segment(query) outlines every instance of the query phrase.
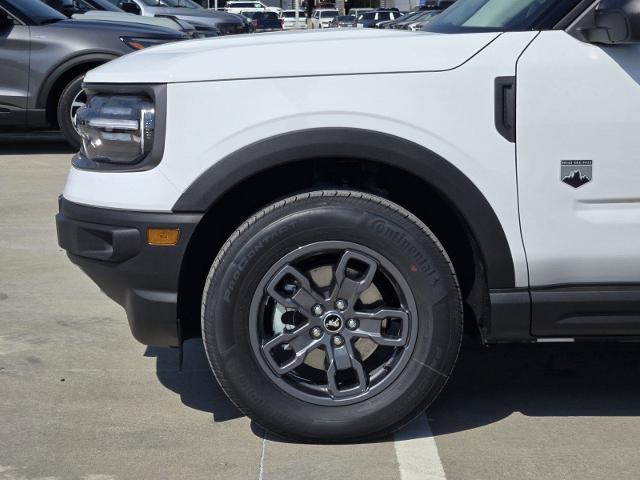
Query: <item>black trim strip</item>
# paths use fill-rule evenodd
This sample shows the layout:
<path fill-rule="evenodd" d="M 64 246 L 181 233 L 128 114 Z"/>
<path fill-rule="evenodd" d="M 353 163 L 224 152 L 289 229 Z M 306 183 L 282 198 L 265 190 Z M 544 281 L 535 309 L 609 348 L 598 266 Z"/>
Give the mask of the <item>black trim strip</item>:
<path fill-rule="evenodd" d="M 536 336 L 605 336 L 640 335 L 640 284 L 618 284 L 598 285 L 591 284 L 587 285 L 569 285 L 535 288 L 531 289 L 532 307 L 532 333 Z"/>

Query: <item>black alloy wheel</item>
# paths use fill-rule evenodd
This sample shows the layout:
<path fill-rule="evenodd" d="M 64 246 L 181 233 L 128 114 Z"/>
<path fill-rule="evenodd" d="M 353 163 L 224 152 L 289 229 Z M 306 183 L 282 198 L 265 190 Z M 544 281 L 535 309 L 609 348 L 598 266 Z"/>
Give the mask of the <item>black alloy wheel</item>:
<path fill-rule="evenodd" d="M 386 199 L 356 191 L 318 191 L 291 197 L 266 207 L 243 223 L 222 248 L 212 265 L 203 296 L 202 321 L 204 346 L 217 379 L 232 401 L 261 426 L 284 436 L 308 441 L 341 442 L 383 436 L 397 429 L 424 410 L 438 395 L 454 366 L 462 335 L 462 311 L 460 293 L 451 263 L 433 233 L 413 215 Z"/>

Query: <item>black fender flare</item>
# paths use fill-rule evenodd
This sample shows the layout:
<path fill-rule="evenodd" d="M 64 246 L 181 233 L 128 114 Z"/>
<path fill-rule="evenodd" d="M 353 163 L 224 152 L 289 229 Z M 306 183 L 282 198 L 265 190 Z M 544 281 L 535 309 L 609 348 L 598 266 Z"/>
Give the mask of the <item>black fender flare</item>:
<path fill-rule="evenodd" d="M 183 193 L 173 207 L 173 212 L 205 212 L 229 190 L 239 183 L 264 170 L 296 161 L 323 158 L 349 158 L 373 161 L 394 166 L 419 177 L 452 203 L 465 220 L 477 242 L 486 263 L 488 286 L 492 289 L 515 288 L 515 269 L 509 245 L 503 229 L 492 207 L 473 182 L 451 163 L 427 148 L 402 138 L 384 133 L 354 128 L 319 128 L 291 132 L 262 140 L 238 150 L 215 163 L 199 176 Z"/>
<path fill-rule="evenodd" d="M 67 59 L 50 70 L 46 76 L 46 80 L 42 85 L 38 93 L 36 103 L 36 108 L 44 109 L 47 105 L 47 101 L 52 88 L 59 79 L 63 75 L 71 69 L 79 65 L 87 63 L 100 62 L 105 63 L 119 57 L 115 53 L 99 52 L 92 52 L 90 53 L 83 53 Z"/>

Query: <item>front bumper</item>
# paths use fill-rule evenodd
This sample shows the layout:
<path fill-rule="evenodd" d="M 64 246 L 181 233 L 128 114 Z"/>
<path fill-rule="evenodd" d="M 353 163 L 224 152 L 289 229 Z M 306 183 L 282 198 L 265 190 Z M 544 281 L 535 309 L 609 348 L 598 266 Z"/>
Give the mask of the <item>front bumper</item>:
<path fill-rule="evenodd" d="M 202 215 L 128 211 L 79 205 L 60 197 L 56 221 L 59 245 L 66 250 L 71 261 L 76 264 L 112 299 L 125 308 L 132 333 L 142 344 L 158 346 L 179 346 L 181 342 L 178 318 L 178 288 L 181 264 L 189 241 Z M 148 245 L 146 229 L 150 228 L 180 228 L 180 238 L 176 246 Z"/>

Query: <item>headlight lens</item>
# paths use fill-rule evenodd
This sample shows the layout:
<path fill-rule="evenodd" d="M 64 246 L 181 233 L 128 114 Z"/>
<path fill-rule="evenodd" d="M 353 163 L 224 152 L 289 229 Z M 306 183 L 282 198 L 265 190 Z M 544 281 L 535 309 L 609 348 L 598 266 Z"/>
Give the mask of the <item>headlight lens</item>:
<path fill-rule="evenodd" d="M 91 161 L 102 163 L 121 164 L 133 164 L 142 160 L 152 149 L 155 131 L 155 109 L 152 100 L 142 95 L 104 95 L 96 94 L 89 98 L 87 104 L 78 111 L 76 118 L 76 127 L 82 139 L 81 155 Z"/>

